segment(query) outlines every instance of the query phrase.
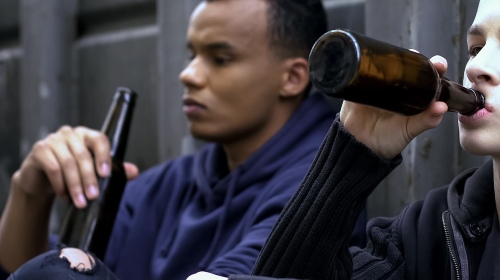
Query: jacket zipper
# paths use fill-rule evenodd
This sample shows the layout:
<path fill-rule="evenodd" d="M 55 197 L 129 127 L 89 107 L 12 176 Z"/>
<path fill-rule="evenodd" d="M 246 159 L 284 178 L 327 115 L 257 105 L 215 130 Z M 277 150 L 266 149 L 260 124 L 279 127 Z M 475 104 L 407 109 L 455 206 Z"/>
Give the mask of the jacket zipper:
<path fill-rule="evenodd" d="M 445 233 L 447 246 L 456 272 L 457 280 L 460 280 L 461 278 L 461 274 L 460 276 L 458 262 L 455 255 L 453 251 L 451 238 L 450 233 L 448 229 L 448 227 L 446 223 L 446 214 L 449 212 L 447 211 L 446 211 L 442 213 L 442 218 L 444 230 Z"/>

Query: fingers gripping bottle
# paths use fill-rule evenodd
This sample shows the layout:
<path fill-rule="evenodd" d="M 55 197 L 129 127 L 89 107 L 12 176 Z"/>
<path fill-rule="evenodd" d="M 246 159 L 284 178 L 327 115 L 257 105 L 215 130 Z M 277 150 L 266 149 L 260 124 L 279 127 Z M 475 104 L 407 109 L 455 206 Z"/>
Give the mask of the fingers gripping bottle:
<path fill-rule="evenodd" d="M 75 247 L 92 252 L 100 259 L 103 260 L 105 255 L 109 240 L 121 199 L 127 180 L 123 164 L 129 131 L 134 107 L 137 94 L 128 88 L 122 87 L 118 87 L 115 93 L 114 98 L 102 127 L 101 132 L 109 137 L 110 143 L 112 163 L 111 170 L 111 175 L 107 178 L 99 179 L 99 189 L 100 193 L 98 199 L 88 202 L 86 209 L 78 209 L 72 204 L 70 205 L 63 222 L 60 233 L 59 242 L 70 247 Z"/>
<path fill-rule="evenodd" d="M 421 54 L 367 37 L 356 33 L 342 30 L 333 30 L 323 35 L 315 44 L 309 56 L 311 82 L 319 91 L 331 96 L 354 102 L 373 106 L 408 116 L 418 114 L 425 110 L 436 100 L 445 102 L 448 106 L 448 111 L 457 112 L 464 115 L 471 115 L 484 107 L 484 97 L 480 92 L 466 88 L 445 78 L 440 76 L 430 60 Z"/>

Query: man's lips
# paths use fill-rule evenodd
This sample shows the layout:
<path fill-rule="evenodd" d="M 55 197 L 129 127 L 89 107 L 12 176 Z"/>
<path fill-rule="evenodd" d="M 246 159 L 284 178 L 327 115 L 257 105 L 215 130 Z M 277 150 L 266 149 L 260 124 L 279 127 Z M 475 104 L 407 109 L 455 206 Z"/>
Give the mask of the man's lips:
<path fill-rule="evenodd" d="M 204 105 L 190 98 L 188 98 L 183 100 L 183 111 L 187 114 L 197 114 L 201 113 L 207 109 Z"/>
<path fill-rule="evenodd" d="M 491 104 L 486 103 L 484 108 L 478 111 L 474 114 L 469 116 L 458 114 L 459 120 L 462 124 L 470 124 L 478 122 L 488 117 L 494 110 L 493 106 L 489 105 Z"/>

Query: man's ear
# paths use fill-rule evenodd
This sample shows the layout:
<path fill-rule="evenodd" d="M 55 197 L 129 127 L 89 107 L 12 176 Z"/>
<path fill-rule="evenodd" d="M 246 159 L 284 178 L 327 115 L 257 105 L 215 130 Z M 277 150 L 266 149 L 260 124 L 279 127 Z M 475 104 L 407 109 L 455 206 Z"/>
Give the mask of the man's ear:
<path fill-rule="evenodd" d="M 306 88 L 309 83 L 309 66 L 308 62 L 305 58 L 299 57 L 296 57 L 285 59 L 284 64 L 285 69 L 283 77 L 283 84 L 280 92 L 280 96 L 285 98 L 289 97 L 293 97 L 301 94 Z"/>

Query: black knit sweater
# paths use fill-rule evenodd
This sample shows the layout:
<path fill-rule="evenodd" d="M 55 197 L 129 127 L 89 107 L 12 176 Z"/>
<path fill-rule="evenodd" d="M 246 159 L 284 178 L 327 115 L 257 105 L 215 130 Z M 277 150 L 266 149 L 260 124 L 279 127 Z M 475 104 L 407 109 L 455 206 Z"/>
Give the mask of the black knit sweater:
<path fill-rule="evenodd" d="M 363 249 L 355 247 L 348 248 L 348 240 L 357 217 L 370 193 L 402 160 L 401 154 L 391 160 L 384 160 L 374 154 L 345 130 L 337 117 L 305 179 L 282 213 L 256 263 L 252 276 L 232 275 L 229 280 L 259 280 L 281 278 L 320 280 L 347 279 L 393 280 L 500 279 L 500 250 L 500 234 L 493 182 L 493 164 L 491 160 L 476 168 L 472 168 L 461 173 L 448 185 L 429 191 L 425 199 L 410 204 L 397 217 L 372 219 L 367 226 L 368 246 Z"/>
<path fill-rule="evenodd" d="M 352 257 L 348 247 L 349 239 L 355 225 L 356 219 L 361 212 L 369 195 L 374 189 L 402 160 L 401 154 L 391 160 L 385 160 L 376 155 L 344 129 L 337 116 L 316 157 L 309 171 L 298 190 L 286 206 L 269 237 L 257 261 L 252 274 L 258 276 L 264 276 L 276 278 L 315 279 L 351 279 L 353 268 Z M 230 280 L 245 279 L 266 279 L 261 277 L 249 276 L 241 276 L 232 275 Z M 400 268 L 401 265 L 391 266 L 392 270 Z"/>

